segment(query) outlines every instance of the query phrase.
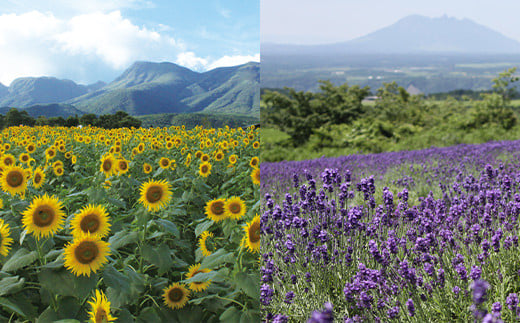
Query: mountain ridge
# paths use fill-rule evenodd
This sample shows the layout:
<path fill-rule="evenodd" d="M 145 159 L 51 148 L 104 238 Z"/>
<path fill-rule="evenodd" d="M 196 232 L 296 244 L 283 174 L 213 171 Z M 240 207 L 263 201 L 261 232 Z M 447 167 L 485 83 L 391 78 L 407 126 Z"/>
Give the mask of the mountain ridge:
<path fill-rule="evenodd" d="M 392 24 L 360 37 L 351 40 L 320 45 L 293 45 L 269 43 L 264 43 L 262 48 L 266 53 L 283 54 L 313 54 L 317 52 L 324 52 L 358 54 L 382 54 L 439 53 L 461 53 L 495 54 L 520 53 L 520 42 L 505 36 L 499 32 L 466 18 L 461 19 L 445 16 L 437 17 L 430 17 L 419 15 L 410 15 L 400 19 Z"/>
<path fill-rule="evenodd" d="M 0 107 L 26 108 L 37 105 L 56 104 L 69 105 L 83 113 L 107 114 L 122 110 L 132 115 L 143 115 L 153 113 L 180 113 L 193 112 L 259 114 L 259 72 L 259 63 L 253 62 L 235 66 L 218 68 L 204 72 L 196 72 L 182 66 L 169 62 L 136 61 L 118 77 L 108 84 L 100 82 L 88 85 L 81 85 L 69 80 L 52 77 L 32 77 L 15 79 L 8 88 L 0 86 Z"/>

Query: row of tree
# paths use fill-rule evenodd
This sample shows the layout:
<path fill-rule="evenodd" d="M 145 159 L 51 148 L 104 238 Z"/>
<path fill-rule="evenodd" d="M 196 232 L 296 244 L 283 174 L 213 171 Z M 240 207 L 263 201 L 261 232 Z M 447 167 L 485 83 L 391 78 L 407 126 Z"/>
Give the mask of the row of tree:
<path fill-rule="evenodd" d="M 516 67 L 501 73 L 493 81 L 493 87 L 491 91 L 479 93 L 480 99 L 476 100 L 466 97 L 459 101 L 452 102 L 453 96 L 441 102 L 432 102 L 419 95 L 410 95 L 405 89 L 394 82 L 384 84 L 376 93 L 378 98 L 374 104 L 363 104 L 363 100 L 370 94 L 370 89 L 366 87 L 342 85 L 336 86 L 328 81 L 321 81 L 320 92 L 303 92 L 288 88 L 281 91 L 273 91 L 265 90 L 262 96 L 262 105 L 261 114 L 262 122 L 276 126 L 290 135 L 293 145 L 299 146 L 307 142 L 311 136 L 320 134 L 319 128 L 340 125 L 354 126 L 364 131 L 373 128 L 382 136 L 391 137 L 396 133 L 435 127 L 449 122 L 455 128 L 468 130 L 477 129 L 486 124 L 495 124 L 504 129 L 510 129 L 517 124 L 517 118 L 511 106 L 511 99 L 517 96 L 514 84 L 518 79 L 515 74 Z"/>
<path fill-rule="evenodd" d="M 107 114 L 98 116 L 94 114 L 86 114 L 78 117 L 77 115 L 64 118 L 60 116 L 48 118 L 44 116 L 40 116 L 36 118 L 31 117 L 26 111 L 12 108 L 4 115 L 0 114 L 0 127 L 1 129 L 12 126 L 26 125 L 29 126 L 42 126 L 46 125 L 51 126 L 60 126 L 73 127 L 81 125 L 84 126 L 94 126 L 109 129 L 127 127 L 135 127 L 137 128 L 141 126 L 141 120 L 134 117 L 123 111 L 119 111 L 114 114 Z"/>

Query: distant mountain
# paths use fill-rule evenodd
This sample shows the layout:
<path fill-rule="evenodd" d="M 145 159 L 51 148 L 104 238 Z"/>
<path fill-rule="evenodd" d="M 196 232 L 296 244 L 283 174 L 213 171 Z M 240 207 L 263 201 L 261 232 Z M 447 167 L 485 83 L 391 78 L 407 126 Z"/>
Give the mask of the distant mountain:
<path fill-rule="evenodd" d="M 101 89 L 67 101 L 83 111 L 97 114 L 112 113 L 119 110 L 125 111 L 132 115 L 139 115 L 165 113 L 206 112 L 255 114 L 259 113 L 259 63 L 250 63 L 238 66 L 219 68 L 203 73 L 198 73 L 181 66 L 167 62 L 160 63 L 144 62 L 136 62 L 119 77 Z"/>
<path fill-rule="evenodd" d="M 7 87 L 0 83 L 0 100 L 8 94 L 8 87 Z"/>
<path fill-rule="evenodd" d="M 87 89 L 87 92 L 91 92 L 96 91 L 102 88 L 107 85 L 105 82 L 101 81 L 98 81 L 92 84 L 87 85 L 83 86 Z"/>
<path fill-rule="evenodd" d="M 52 104 L 36 105 L 28 107 L 23 108 L 19 108 L 20 111 L 27 111 L 29 115 L 36 118 L 40 116 L 51 117 L 62 117 L 66 118 L 69 116 L 80 116 L 85 113 L 75 108 L 74 106 L 66 104 L 58 104 L 54 103 Z M 0 114 L 5 115 L 12 107 L 0 107 Z"/>
<path fill-rule="evenodd" d="M 0 84 L 0 107 L 30 108 L 36 113 L 45 112 L 46 117 L 54 116 L 53 109 L 45 104 L 56 103 L 64 103 L 53 107 L 67 115 L 85 113 L 105 114 L 123 110 L 132 115 L 141 115 L 165 113 L 187 113 L 194 112 L 217 113 L 230 113 L 254 116 L 259 116 L 259 80 L 259 63 L 253 62 L 237 66 L 219 68 L 202 73 L 194 72 L 187 68 L 168 62 L 157 63 L 151 62 L 136 62 L 109 84 L 100 81 L 89 85 L 79 85 L 70 80 L 64 80 L 51 77 L 32 77 L 15 79 L 8 88 Z M 35 105 L 45 105 L 35 109 Z"/>
<path fill-rule="evenodd" d="M 266 54 L 314 54 L 318 53 L 369 54 L 452 53 L 463 54 L 503 54 L 520 53 L 520 42 L 507 37 L 496 31 L 468 19 L 459 19 L 446 16 L 432 18 L 419 15 L 410 15 L 389 26 L 355 39 L 341 43 L 322 45 L 296 45 L 262 44 L 262 52 Z"/>
<path fill-rule="evenodd" d="M 38 104 L 57 103 L 63 102 L 84 94 L 89 91 L 86 87 L 77 84 L 71 80 L 59 79 L 52 77 L 27 77 L 14 80 L 9 87 L 6 95 L 0 97 L 0 106 L 19 107 L 27 107 Z"/>

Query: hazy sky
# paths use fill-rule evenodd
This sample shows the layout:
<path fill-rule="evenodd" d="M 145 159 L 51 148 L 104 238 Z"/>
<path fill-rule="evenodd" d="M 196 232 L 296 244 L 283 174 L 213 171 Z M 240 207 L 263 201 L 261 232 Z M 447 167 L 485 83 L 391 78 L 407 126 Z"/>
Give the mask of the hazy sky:
<path fill-rule="evenodd" d="M 520 1 L 512 0 L 499 0 L 493 1 L 485 0 L 446 0 L 428 1 L 406 0 L 298 0 L 261 0 L 260 8 L 261 42 L 268 42 L 302 44 L 318 44 L 345 41 L 355 38 L 389 25 L 406 16 L 413 14 L 418 14 L 433 17 L 438 17 L 446 14 L 451 17 L 462 18 L 467 18 L 500 32 L 509 37 L 520 41 Z"/>
<path fill-rule="evenodd" d="M 136 60 L 169 61 L 200 71 L 222 66 L 238 65 L 252 60 L 259 61 L 259 0 L 198 0 L 194 1 L 172 0 L 0 0 L 0 82 L 7 86 L 15 78 L 25 76 L 54 76 L 71 79 L 81 83 L 91 83 L 98 80 L 111 81 Z"/>

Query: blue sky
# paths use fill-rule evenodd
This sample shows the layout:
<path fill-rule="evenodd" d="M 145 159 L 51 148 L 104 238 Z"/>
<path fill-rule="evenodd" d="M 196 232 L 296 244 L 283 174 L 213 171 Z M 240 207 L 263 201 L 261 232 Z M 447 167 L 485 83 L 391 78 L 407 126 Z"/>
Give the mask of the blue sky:
<path fill-rule="evenodd" d="M 218 67 L 236 65 L 251 61 L 259 61 L 260 36 L 259 15 L 260 5 L 258 0 L 200 0 L 194 1 L 168 0 L 83 0 L 79 1 L 61 0 L 27 0 L 1 0 L 0 5 L 0 83 L 7 85 L 17 77 L 32 76 L 53 76 L 70 79 L 83 84 L 102 80 L 109 83 L 136 60 L 161 61 L 170 61 L 198 71 L 204 71 Z"/>
<path fill-rule="evenodd" d="M 467 18 L 500 32 L 509 37 L 520 41 L 520 20 L 518 16 L 520 9 L 520 1 L 512 0 L 446 0 L 428 1 L 406 0 L 324 0 L 320 1 L 312 0 L 261 0 L 261 42 L 269 42 L 299 44 L 319 44 L 346 41 L 366 34 L 389 25 L 406 16 L 413 14 L 418 14 L 433 17 L 438 17 L 445 14 L 451 17 L 461 18 Z"/>

